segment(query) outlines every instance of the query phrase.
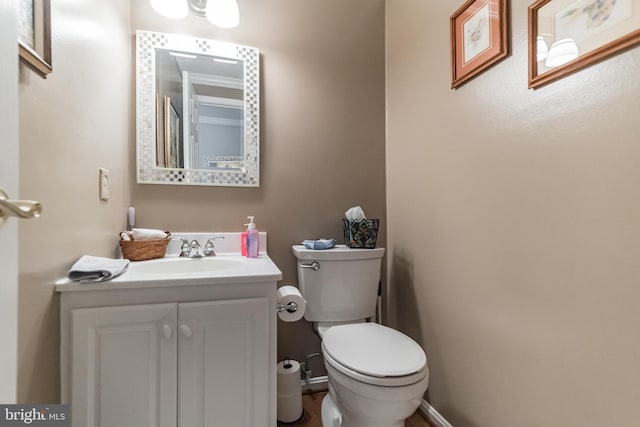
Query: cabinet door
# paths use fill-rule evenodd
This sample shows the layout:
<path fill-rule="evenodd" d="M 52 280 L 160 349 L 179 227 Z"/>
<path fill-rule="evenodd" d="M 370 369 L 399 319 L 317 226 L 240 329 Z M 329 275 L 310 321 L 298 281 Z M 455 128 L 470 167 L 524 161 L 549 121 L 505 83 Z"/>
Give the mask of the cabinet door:
<path fill-rule="evenodd" d="M 269 420 L 269 310 L 274 308 L 269 306 L 269 298 L 252 298 L 196 303 L 180 303 L 178 325 L 179 331 L 179 427 L 268 427 Z"/>
<path fill-rule="evenodd" d="M 177 340 L 175 327 L 177 323 L 177 304 L 148 305 L 109 307 L 72 310 L 72 380 L 71 398 L 72 421 L 74 427 L 175 427 L 177 419 L 176 411 L 177 403 Z"/>

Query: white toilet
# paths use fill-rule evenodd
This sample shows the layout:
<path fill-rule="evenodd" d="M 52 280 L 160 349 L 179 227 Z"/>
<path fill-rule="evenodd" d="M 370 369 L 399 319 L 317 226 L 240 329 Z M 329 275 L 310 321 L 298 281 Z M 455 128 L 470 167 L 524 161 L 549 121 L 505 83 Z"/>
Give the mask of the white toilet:
<path fill-rule="evenodd" d="M 292 251 L 297 258 L 299 288 L 307 303 L 304 318 L 312 323 L 322 339 L 322 351 L 329 378 L 329 392 L 322 402 L 322 417 L 323 427 L 403 427 L 406 419 L 417 409 L 428 386 L 429 374 L 425 353 L 415 341 L 398 331 L 366 320 L 374 316 L 380 275 L 381 259 L 384 254 L 384 248 L 368 249 L 351 249 L 342 245 L 326 250 L 311 250 L 296 244 Z"/>

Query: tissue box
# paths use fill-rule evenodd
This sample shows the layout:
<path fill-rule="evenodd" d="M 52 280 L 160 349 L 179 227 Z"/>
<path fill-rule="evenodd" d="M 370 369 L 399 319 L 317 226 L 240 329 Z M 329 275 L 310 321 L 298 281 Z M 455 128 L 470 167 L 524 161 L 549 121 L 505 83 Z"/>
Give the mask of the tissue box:
<path fill-rule="evenodd" d="M 345 243 L 348 248 L 362 248 L 371 249 L 375 249 L 379 224 L 379 219 L 367 219 L 359 221 L 349 220 L 343 217 L 343 227 Z"/>

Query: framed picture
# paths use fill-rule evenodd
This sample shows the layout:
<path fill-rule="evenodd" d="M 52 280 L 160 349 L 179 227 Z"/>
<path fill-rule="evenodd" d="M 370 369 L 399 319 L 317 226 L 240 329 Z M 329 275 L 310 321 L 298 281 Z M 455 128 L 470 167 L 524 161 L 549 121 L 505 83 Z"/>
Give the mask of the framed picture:
<path fill-rule="evenodd" d="M 179 137 L 180 135 L 180 118 L 169 96 L 164 96 L 164 129 L 165 151 L 165 159 L 166 167 L 171 168 L 178 168 L 183 167 L 181 158 Z"/>
<path fill-rule="evenodd" d="M 451 88 L 456 88 L 473 78 L 508 55 L 507 0 L 468 0 L 450 17 L 452 80 Z"/>
<path fill-rule="evenodd" d="M 52 71 L 51 34 L 51 25 L 50 0 L 18 0 L 18 37 L 19 57 L 21 62 L 25 64 L 42 77 L 46 78 Z"/>
<path fill-rule="evenodd" d="M 640 0 L 538 0 L 529 7 L 529 87 L 534 89 L 561 78 L 631 47 L 640 41 Z"/>

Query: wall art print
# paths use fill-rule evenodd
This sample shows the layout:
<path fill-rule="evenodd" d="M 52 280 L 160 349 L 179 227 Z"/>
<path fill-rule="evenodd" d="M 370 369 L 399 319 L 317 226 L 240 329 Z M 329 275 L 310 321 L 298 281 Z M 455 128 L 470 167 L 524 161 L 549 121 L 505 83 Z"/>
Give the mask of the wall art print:
<path fill-rule="evenodd" d="M 499 61 L 508 55 L 507 0 L 468 0 L 450 17 L 452 77 L 451 88 L 457 88 Z"/>
<path fill-rule="evenodd" d="M 529 87 L 534 89 L 550 83 L 612 56 L 636 45 L 640 42 L 640 0 L 536 0 L 529 8 Z M 571 41 L 577 53 L 569 60 L 559 65 L 549 63 L 548 59 L 556 42 L 564 41 Z"/>

